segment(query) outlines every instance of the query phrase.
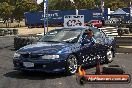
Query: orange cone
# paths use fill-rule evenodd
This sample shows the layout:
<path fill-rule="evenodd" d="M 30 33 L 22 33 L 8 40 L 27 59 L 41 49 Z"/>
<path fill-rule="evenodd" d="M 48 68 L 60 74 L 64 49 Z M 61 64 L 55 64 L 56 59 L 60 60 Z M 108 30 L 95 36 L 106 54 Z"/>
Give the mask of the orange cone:
<path fill-rule="evenodd" d="M 100 63 L 101 62 L 97 61 L 96 70 L 96 74 L 101 74 L 101 68 Z"/>

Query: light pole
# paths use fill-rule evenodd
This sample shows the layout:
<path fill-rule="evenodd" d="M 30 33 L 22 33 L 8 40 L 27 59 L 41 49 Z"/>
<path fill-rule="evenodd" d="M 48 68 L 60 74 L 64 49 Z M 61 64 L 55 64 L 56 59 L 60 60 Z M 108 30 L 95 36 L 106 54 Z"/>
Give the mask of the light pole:
<path fill-rule="evenodd" d="M 47 33 L 48 31 L 48 0 L 47 1 L 47 9 L 46 7 L 47 11 L 47 20 L 46 18 L 47 22 Z"/>
<path fill-rule="evenodd" d="M 73 3 L 76 10 L 76 15 L 78 15 L 78 10 L 76 5 L 75 4 L 74 0 L 70 0 L 71 3 Z"/>
<path fill-rule="evenodd" d="M 44 6 L 43 11 L 43 16 L 44 22 L 43 20 L 44 24 L 43 27 L 44 25 L 44 36 L 45 34 L 45 28 L 46 30 L 45 25 L 46 12 L 46 2 L 45 4 L 46 0 L 44 0 L 43 3 Z"/>
<path fill-rule="evenodd" d="M 101 20 L 104 27 L 105 22 L 104 24 L 104 0 L 101 0 L 101 7 L 102 19 Z"/>
<path fill-rule="evenodd" d="M 132 5 L 130 0 L 130 22 L 128 23 L 131 23 L 132 19 Z"/>
<path fill-rule="evenodd" d="M 102 16 L 103 18 L 104 10 L 104 0 L 101 0 L 101 8 Z"/>
<path fill-rule="evenodd" d="M 44 36 L 46 33 L 45 29 L 46 31 L 46 23 L 47 25 L 47 33 L 48 31 L 48 0 L 43 0 L 44 6 L 43 13 L 44 25 Z"/>
<path fill-rule="evenodd" d="M 41 4 L 43 2 L 44 7 L 43 7 L 43 23 L 45 24 L 43 26 L 44 26 L 44 35 L 45 35 L 46 31 L 45 31 L 46 30 L 46 22 L 47 22 L 47 25 L 48 25 L 48 22 L 47 22 L 48 21 L 48 0 L 37 0 L 37 4 Z M 47 26 L 47 31 L 48 31 L 48 26 Z M 47 12 L 47 15 L 46 15 L 46 12 Z M 46 19 L 47 16 L 47 19 Z M 47 10 L 47 11 L 46 11 Z"/>

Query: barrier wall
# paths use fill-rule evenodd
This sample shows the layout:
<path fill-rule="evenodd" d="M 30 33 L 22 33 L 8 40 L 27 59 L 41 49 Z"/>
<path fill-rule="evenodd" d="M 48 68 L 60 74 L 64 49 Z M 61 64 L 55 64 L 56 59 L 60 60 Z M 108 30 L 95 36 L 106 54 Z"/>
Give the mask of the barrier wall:
<path fill-rule="evenodd" d="M 76 14 L 76 10 L 51 10 L 53 11 L 49 11 L 47 17 L 48 15 L 48 23 L 49 25 L 54 24 L 63 24 L 64 20 L 64 16 L 67 15 L 74 15 Z M 40 12 L 27 12 L 24 14 L 25 18 L 25 22 L 26 26 L 41 26 L 39 25 L 43 26 L 44 21 L 43 20 L 43 11 L 38 11 Z M 82 10 L 78 10 L 78 14 L 80 15 L 84 15 L 84 20 L 85 22 L 89 22 L 91 20 L 102 20 L 102 13 L 101 9 L 93 9 L 89 10 L 83 9 Z M 130 8 L 123 8 L 123 10 L 128 14 L 123 16 L 123 17 L 126 22 L 130 20 L 130 14 L 129 16 L 130 10 Z M 104 8 L 103 20 L 108 20 L 109 13 L 109 9 L 107 7 L 105 10 Z"/>

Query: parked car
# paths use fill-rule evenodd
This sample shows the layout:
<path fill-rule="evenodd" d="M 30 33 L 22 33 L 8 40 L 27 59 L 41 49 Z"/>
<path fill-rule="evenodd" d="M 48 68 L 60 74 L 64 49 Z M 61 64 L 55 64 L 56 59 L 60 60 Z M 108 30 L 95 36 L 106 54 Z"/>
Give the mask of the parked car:
<path fill-rule="evenodd" d="M 99 20 L 92 20 L 87 24 L 90 24 L 94 26 L 94 27 L 101 28 L 102 26 L 102 22 Z"/>
<path fill-rule="evenodd" d="M 107 63 L 112 61 L 114 56 L 115 56 L 115 42 L 114 38 L 108 36 L 102 31 L 96 28 L 92 27 L 76 27 L 72 28 L 63 28 L 52 30 L 49 32 L 39 40 L 40 41 L 34 44 L 28 45 L 19 49 L 14 55 L 13 61 L 14 65 L 14 69 L 24 71 L 35 71 L 54 72 L 52 73 L 61 72 L 66 72 L 74 75 L 80 65 L 84 65 L 88 66 L 91 65 L 95 65 L 97 61 L 97 59 L 100 60 L 101 63 L 106 62 L 108 62 Z M 86 29 L 91 29 L 94 33 L 94 37 L 98 43 L 94 45 L 90 45 L 92 44 L 91 41 L 89 41 L 85 42 L 86 39 L 83 39 L 82 37 Z"/>
<path fill-rule="evenodd" d="M 123 21 L 122 20 L 121 18 L 111 18 L 107 20 L 106 19 L 105 24 L 119 24 Z"/>
<path fill-rule="evenodd" d="M 85 23 L 85 26 L 91 26 L 95 27 L 100 28 L 103 26 L 102 22 L 99 20 L 92 20 L 87 23 Z"/>

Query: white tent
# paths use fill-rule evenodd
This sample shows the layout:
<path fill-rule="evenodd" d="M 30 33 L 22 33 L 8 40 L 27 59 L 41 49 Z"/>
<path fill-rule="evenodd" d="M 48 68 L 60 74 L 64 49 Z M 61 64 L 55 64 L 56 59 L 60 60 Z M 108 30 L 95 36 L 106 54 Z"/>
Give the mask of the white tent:
<path fill-rule="evenodd" d="M 110 14 L 113 15 L 126 15 L 127 13 L 120 8 L 116 10 L 112 13 Z"/>

